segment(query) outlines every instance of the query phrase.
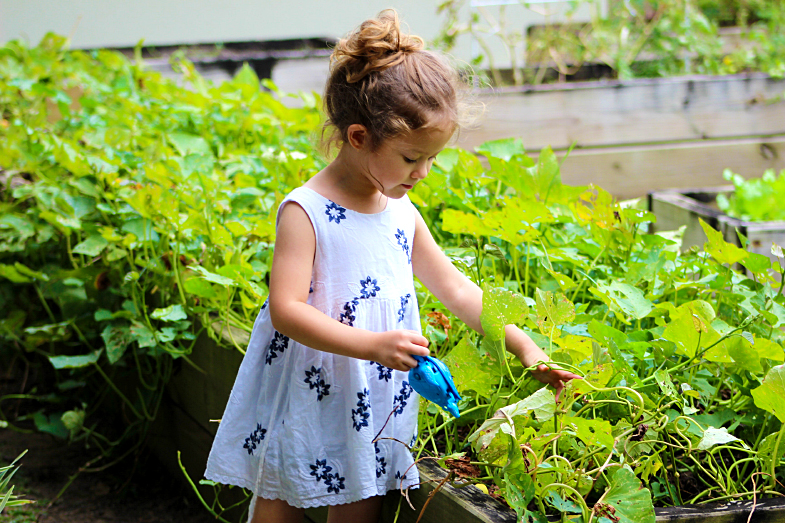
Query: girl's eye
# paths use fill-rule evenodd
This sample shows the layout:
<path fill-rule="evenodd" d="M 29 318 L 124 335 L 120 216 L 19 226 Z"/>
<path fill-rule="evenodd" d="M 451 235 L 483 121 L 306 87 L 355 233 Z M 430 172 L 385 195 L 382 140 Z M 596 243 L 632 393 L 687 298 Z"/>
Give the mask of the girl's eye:
<path fill-rule="evenodd" d="M 416 163 L 416 160 L 412 159 L 409 158 L 404 156 L 404 159 L 406 163 L 410 163 L 411 164 Z"/>

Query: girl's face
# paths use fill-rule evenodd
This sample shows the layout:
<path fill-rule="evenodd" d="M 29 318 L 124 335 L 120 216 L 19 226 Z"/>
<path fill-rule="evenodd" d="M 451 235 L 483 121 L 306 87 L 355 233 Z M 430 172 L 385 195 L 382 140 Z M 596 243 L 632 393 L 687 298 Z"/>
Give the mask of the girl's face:
<path fill-rule="evenodd" d="M 366 175 L 382 193 L 389 197 L 396 199 L 400 198 L 426 177 L 436 156 L 445 146 L 453 134 L 453 128 L 450 124 L 424 129 L 419 129 L 408 134 L 387 140 L 380 145 L 377 150 L 368 153 L 367 162 L 368 171 Z"/>

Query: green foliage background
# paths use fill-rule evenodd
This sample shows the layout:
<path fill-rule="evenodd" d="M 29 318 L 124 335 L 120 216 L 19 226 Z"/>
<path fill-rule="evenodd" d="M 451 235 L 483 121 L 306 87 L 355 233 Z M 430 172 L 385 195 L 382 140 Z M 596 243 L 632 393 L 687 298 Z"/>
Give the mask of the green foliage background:
<path fill-rule="evenodd" d="M 785 298 L 775 277 L 784 273 L 782 250 L 775 246 L 771 260 L 729 244 L 707 226 L 705 250 L 680 253 L 680 232 L 649 234 L 648 227 L 656 218 L 633 202 L 619 203 L 599 187 L 566 187 L 559 177 L 559 159 L 546 147 L 535 160 L 513 139 L 486 143 L 476 153 L 450 148 L 441 153 L 429 177 L 411 195 L 438 241 L 459 268 L 485 289 L 482 321 L 486 337 L 471 332 L 422 287 L 417 287 L 424 329 L 437 355 L 447 363 L 464 398 L 459 420 L 422 401 L 417 451 L 466 458 L 480 467 L 480 480 L 493 484 L 525 521 L 544 521 L 546 513 L 577 522 L 612 516 L 621 521 L 653 521 L 653 506 L 782 494 L 785 375 L 782 326 L 785 322 Z M 50 34 L 34 49 L 13 41 L 0 48 L 0 277 L 0 354 L 36 366 L 51 378 L 49 387 L 24 396 L 37 429 L 97 448 L 108 464 L 124 459 L 142 444 L 174 366 L 186 364 L 196 338 L 207 335 L 225 344 L 221 331 L 229 325 L 250 332 L 257 310 L 266 295 L 276 207 L 286 193 L 324 166 L 314 144 L 320 121 L 316 98 L 301 94 L 302 109 L 282 105 L 280 93 L 264 91 L 248 66 L 231 81 L 216 87 L 204 81 L 187 61 L 178 61 L 185 88 L 116 53 L 68 51 L 64 39 Z M 559 401 L 504 351 L 503 324 L 517 323 L 558 362 L 586 377 L 571 382 Z M 10 429 L 25 430 L 1 409 L 0 414 Z"/>

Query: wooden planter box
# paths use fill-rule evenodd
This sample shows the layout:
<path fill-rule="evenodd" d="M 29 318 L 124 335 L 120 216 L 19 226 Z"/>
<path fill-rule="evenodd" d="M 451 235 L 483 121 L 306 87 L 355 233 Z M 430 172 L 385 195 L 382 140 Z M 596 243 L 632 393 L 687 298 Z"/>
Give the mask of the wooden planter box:
<path fill-rule="evenodd" d="M 204 374 L 184 363 L 175 374 L 168 385 L 159 416 L 150 432 L 149 446 L 175 477 L 185 481 L 177 461 L 177 452 L 181 453 L 182 462 L 195 485 L 202 477 L 213 438 L 217 430 L 217 424 L 209 421 L 219 418 L 222 414 L 242 358 L 241 354 L 228 343 L 221 346 L 204 334 L 198 341 L 191 356 L 191 361 L 208 372 Z M 418 464 L 422 485 L 417 489 L 410 490 L 408 496 L 415 510 L 396 492 L 388 494 L 385 501 L 381 523 L 392 523 L 398 510 L 400 523 L 433 523 L 516 523 L 516 514 L 506 505 L 472 486 L 453 486 L 447 481 L 428 503 L 429 496 L 448 474 L 432 460 L 425 459 Z M 747 501 L 728 505 L 693 506 L 656 510 L 658 522 L 672 521 L 682 523 L 746 523 L 753 503 Z M 779 500 L 764 500 L 759 502 L 750 521 L 757 523 L 785 523 L 785 499 Z M 327 508 L 306 510 L 306 520 L 315 523 L 325 523 L 327 515 Z M 227 491 L 221 501 L 226 506 L 242 498 L 240 488 Z M 231 334 L 242 348 L 247 342 L 249 334 L 232 329 Z M 201 486 L 200 493 L 208 500 L 212 499 L 212 488 Z M 223 516 L 231 521 L 239 521 L 241 509 Z M 427 506 L 420 519 L 420 514 L 427 501 Z M 223 337 L 228 340 L 228 332 Z"/>
<path fill-rule="evenodd" d="M 686 224 L 682 247 L 684 251 L 692 246 L 698 246 L 702 248 L 707 239 L 699 223 L 699 218 L 723 234 L 724 239 L 730 243 L 741 246 L 737 231 L 744 235 L 748 241 L 747 250 L 767 256 L 773 261 L 777 258 L 771 254 L 772 243 L 785 246 L 785 221 L 753 222 L 736 219 L 725 214 L 714 205 L 718 194 L 732 192 L 734 188 L 728 185 L 710 188 L 684 189 L 676 189 L 652 192 L 648 196 L 649 210 L 657 216 L 657 221 L 653 226 L 654 231 L 663 231 L 674 230 Z"/>
<path fill-rule="evenodd" d="M 721 174 L 726 167 L 746 177 L 759 176 L 766 168 L 785 169 L 785 81 L 757 73 L 729 76 L 692 76 L 622 81 L 600 81 L 505 88 L 478 92 L 478 99 L 488 107 L 477 128 L 462 133 L 457 145 L 470 150 L 485 141 L 506 138 L 520 138 L 530 155 L 549 145 L 561 155 L 575 142 L 576 147 L 562 165 L 563 182 L 574 185 L 594 184 L 621 198 L 641 197 L 651 191 L 679 187 L 705 187 L 725 184 Z"/>

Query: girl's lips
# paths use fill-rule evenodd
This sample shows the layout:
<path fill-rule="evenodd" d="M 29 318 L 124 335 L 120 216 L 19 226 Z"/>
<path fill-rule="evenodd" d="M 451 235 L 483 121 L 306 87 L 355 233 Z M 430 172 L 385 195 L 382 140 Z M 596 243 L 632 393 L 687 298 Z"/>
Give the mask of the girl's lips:
<path fill-rule="evenodd" d="M 408 190 L 412 189 L 413 187 L 413 185 L 403 184 L 401 185 L 406 188 Z"/>

